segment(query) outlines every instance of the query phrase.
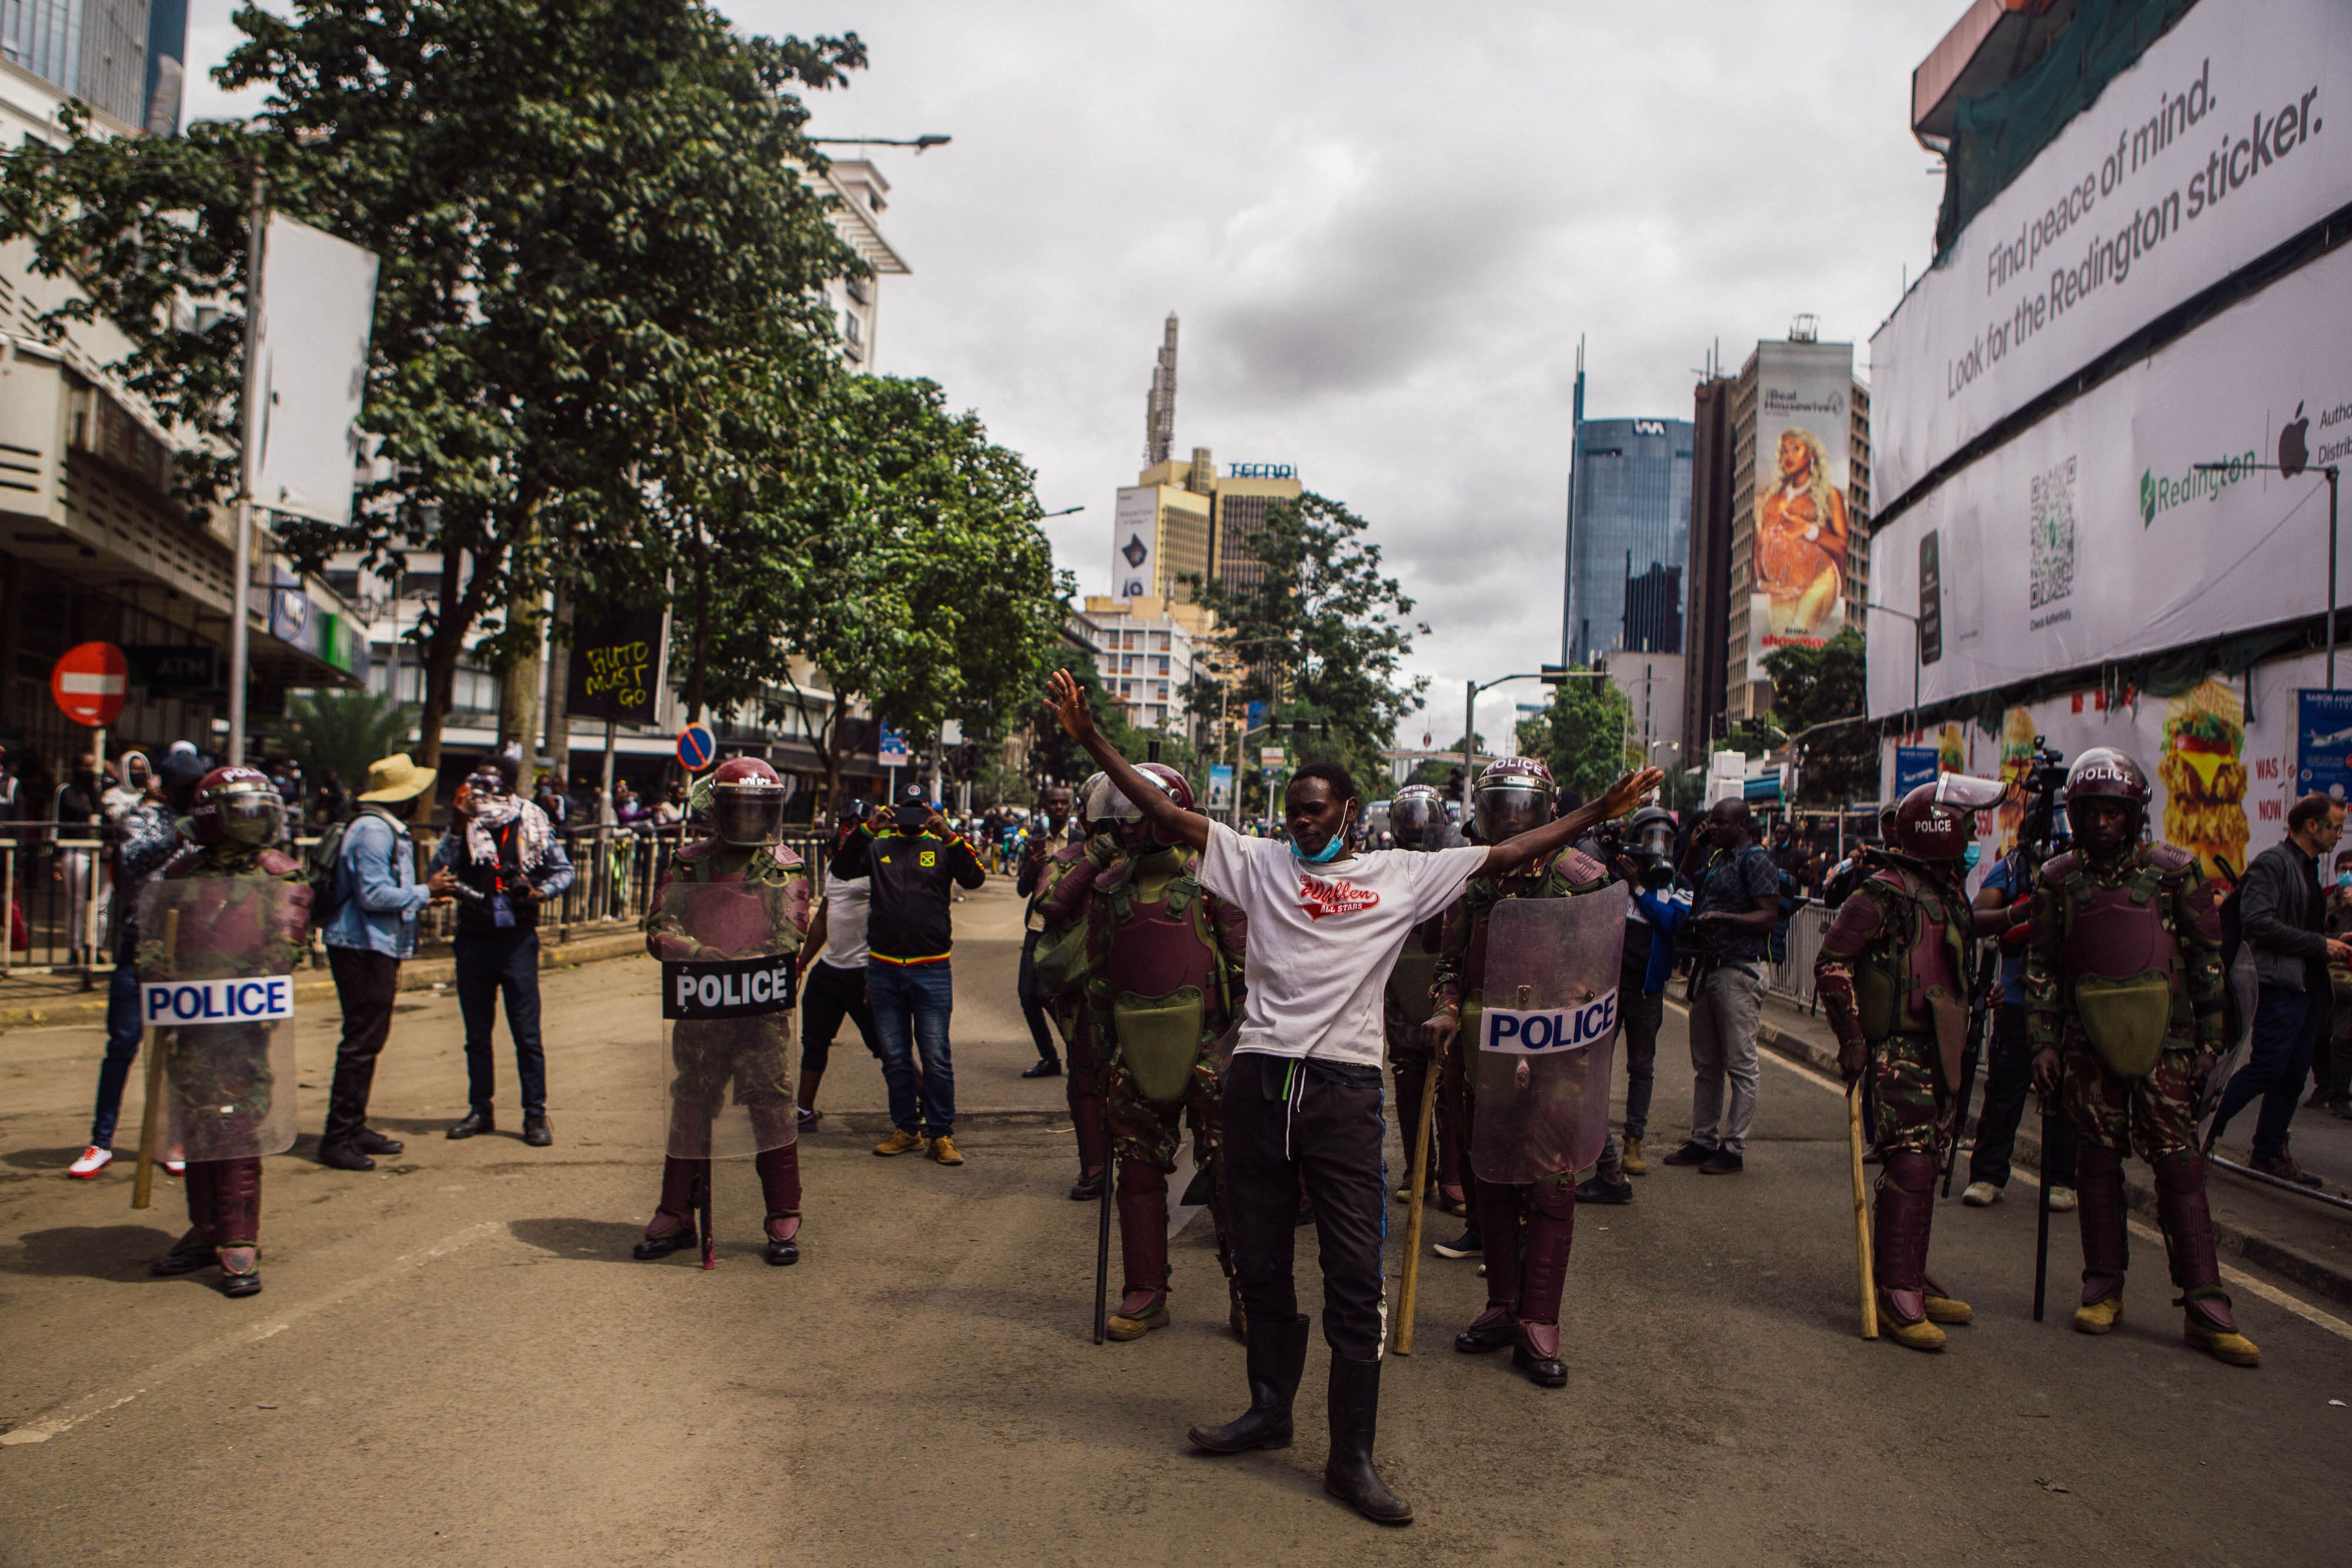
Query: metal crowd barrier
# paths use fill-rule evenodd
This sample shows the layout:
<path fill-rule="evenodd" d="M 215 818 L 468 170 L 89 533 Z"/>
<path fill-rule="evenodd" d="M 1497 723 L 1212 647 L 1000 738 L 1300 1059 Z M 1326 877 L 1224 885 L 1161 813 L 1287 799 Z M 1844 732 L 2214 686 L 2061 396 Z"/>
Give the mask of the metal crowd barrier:
<path fill-rule="evenodd" d="M 1768 987 L 1772 991 L 1810 1010 L 1817 1005 L 1812 969 L 1833 914 L 1819 904 L 1810 903 L 1795 911 L 1791 917 L 1784 962 L 1769 966 Z"/>
<path fill-rule="evenodd" d="M 111 967 L 120 915 L 112 874 L 112 839 L 91 836 L 89 829 L 17 822 L 0 839 L 0 976 L 79 971 L 87 977 Z M 567 828 L 557 831 L 574 870 L 574 883 L 541 914 L 542 925 L 559 936 L 572 927 L 641 924 L 670 855 L 702 831 L 686 824 Z M 429 906 L 419 917 L 419 946 L 445 945 L 455 929 L 455 906 Z M 814 873 L 831 850 L 829 838 L 788 829 L 786 841 Z M 441 831 L 415 831 L 416 878 L 422 883 Z M 311 833 L 293 840 L 291 852 L 303 857 L 319 838 Z"/>

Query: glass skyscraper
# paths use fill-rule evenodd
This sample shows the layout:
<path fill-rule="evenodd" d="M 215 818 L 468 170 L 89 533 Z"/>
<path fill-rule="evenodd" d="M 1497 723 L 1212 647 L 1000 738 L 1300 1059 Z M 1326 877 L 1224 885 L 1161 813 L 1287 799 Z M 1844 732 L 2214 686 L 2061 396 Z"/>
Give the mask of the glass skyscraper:
<path fill-rule="evenodd" d="M 1563 645 L 1566 662 L 1580 666 L 1616 649 L 1677 654 L 1683 652 L 1683 584 L 1689 552 L 1693 426 L 1687 420 L 1583 418 L 1583 376 L 1580 367 L 1577 382 L 1568 535 L 1568 574 Z"/>

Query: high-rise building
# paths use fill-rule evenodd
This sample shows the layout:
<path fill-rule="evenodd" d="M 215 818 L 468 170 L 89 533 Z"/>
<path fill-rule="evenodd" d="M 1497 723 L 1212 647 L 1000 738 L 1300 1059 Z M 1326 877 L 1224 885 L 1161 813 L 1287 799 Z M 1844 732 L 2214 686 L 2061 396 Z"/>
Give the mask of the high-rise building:
<path fill-rule="evenodd" d="M 1264 575 L 1253 542 L 1276 502 L 1297 499 L 1304 491 L 1294 468 L 1286 464 L 1236 464 L 1219 476 L 1209 448 L 1194 447 L 1189 461 L 1173 458 L 1179 318 L 1172 312 L 1168 316 L 1147 399 L 1146 466 L 1133 486 L 1119 489 L 1114 515 L 1111 579 L 1115 598 L 1153 597 L 1189 601 L 1188 576 L 1254 588 Z"/>
<path fill-rule="evenodd" d="M 909 276 L 911 269 L 882 233 L 878 216 L 887 207 L 889 183 L 876 165 L 862 158 L 832 161 L 822 177 L 826 190 L 837 199 L 832 216 L 835 230 L 869 267 L 872 277 L 838 278 L 825 286 L 828 298 L 837 314 L 842 358 L 854 369 L 872 373 L 878 338 L 878 290 L 884 276 Z"/>
<path fill-rule="evenodd" d="M 1687 596 L 1694 659 L 1686 683 L 1685 749 L 1694 758 L 1727 727 L 1765 714 L 1772 702 L 1766 656 L 1778 646 L 1819 645 L 1862 621 L 1869 582 L 1869 389 L 1853 375 L 1852 344 L 1821 342 L 1811 317 L 1799 316 L 1786 340 L 1760 341 L 1736 378 L 1709 377 L 1697 391 L 1694 420 L 1705 465 L 1694 483 L 1693 572 Z"/>
<path fill-rule="evenodd" d="M 143 129 L 151 135 L 174 135 L 179 130 L 183 107 L 186 50 L 187 0 L 148 0 L 149 15 L 143 86 Z"/>
<path fill-rule="evenodd" d="M 1584 417 L 1584 376 L 1580 347 L 1574 396 L 1563 653 L 1567 663 L 1580 666 L 1608 652 L 1627 649 L 1674 654 L 1682 652 L 1681 580 L 1688 553 L 1691 488 L 1692 427 L 1686 421 L 1651 418 L 1589 420 Z"/>
<path fill-rule="evenodd" d="M 149 60 L 150 0 L 0 0 L 0 58 L 69 92 L 115 123 L 114 129 L 140 130 L 146 126 Z"/>

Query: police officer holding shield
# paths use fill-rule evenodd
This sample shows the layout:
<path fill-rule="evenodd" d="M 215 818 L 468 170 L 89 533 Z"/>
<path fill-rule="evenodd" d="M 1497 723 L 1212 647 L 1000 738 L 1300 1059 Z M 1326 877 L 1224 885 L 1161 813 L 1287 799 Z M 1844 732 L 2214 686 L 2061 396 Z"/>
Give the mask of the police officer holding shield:
<path fill-rule="evenodd" d="M 267 775 L 249 767 L 215 768 L 200 780 L 178 831 L 194 844 L 141 892 L 139 969 L 155 1057 L 163 1077 L 164 1157 L 184 1159 L 191 1228 L 151 1268 L 158 1275 L 184 1274 L 219 1264 L 224 1295 L 241 1298 L 259 1292 L 258 1237 L 262 1157 L 291 1147 L 296 1134 L 296 1080 L 290 976 L 307 937 L 311 895 L 300 862 L 275 846 L 284 821 L 284 802 Z"/>
<path fill-rule="evenodd" d="M 786 791 L 775 768 L 760 758 L 737 758 L 721 764 L 698 785 L 713 835 L 679 850 L 663 876 L 646 925 L 648 951 L 663 964 L 663 1012 L 667 1050 L 666 1149 L 660 1199 L 634 1257 L 653 1260 L 701 1240 L 705 1267 L 712 1262 L 709 1209 L 710 1163 L 714 1158 L 752 1156 L 765 1198 L 764 1257 L 774 1267 L 797 1262 L 801 1189 L 796 1145 L 797 1120 L 789 1063 L 795 962 L 810 921 L 809 883 L 798 854 L 779 841 Z"/>
<path fill-rule="evenodd" d="M 1568 1375 L 1559 1355 L 1558 1316 L 1573 1236 L 1576 1170 L 1594 1157 L 1606 1135 L 1610 1059 L 1586 1040 L 1551 1046 L 1552 1019 L 1543 1018 L 1540 1044 L 1509 1030 L 1502 1043 L 1557 1052 L 1544 1057 L 1489 1047 L 1479 1028 L 1486 1003 L 1517 1012 L 1541 998 L 1518 998 L 1533 986 L 1551 984 L 1572 952 L 1606 989 L 1613 989 L 1623 940 L 1623 889 L 1616 886 L 1610 922 L 1560 926 L 1562 944 L 1523 943 L 1499 966 L 1492 950 L 1492 919 L 1500 905 L 1517 900 L 1565 900 L 1612 888 L 1606 867 L 1578 849 L 1563 847 L 1507 872 L 1475 876 L 1450 914 L 1433 984 L 1434 1009 L 1421 1033 L 1435 1054 L 1456 1058 L 1474 1176 L 1473 1199 L 1486 1266 L 1487 1301 L 1484 1310 L 1455 1339 L 1457 1352 L 1478 1354 L 1512 1345 L 1512 1364 L 1539 1387 L 1561 1387 Z M 1474 797 L 1478 838 L 1497 845 L 1551 823 L 1557 795 L 1549 768 L 1537 758 L 1506 758 L 1489 764 L 1480 774 Z M 1592 1146 L 1580 1160 L 1568 1158 L 1575 1129 L 1560 1122 L 1597 1112 Z M 1580 1081 L 1555 1097 L 1549 1079 L 1556 1069 L 1569 1069 Z M 1582 1092 L 1595 1055 L 1601 1061 L 1597 1098 Z"/>

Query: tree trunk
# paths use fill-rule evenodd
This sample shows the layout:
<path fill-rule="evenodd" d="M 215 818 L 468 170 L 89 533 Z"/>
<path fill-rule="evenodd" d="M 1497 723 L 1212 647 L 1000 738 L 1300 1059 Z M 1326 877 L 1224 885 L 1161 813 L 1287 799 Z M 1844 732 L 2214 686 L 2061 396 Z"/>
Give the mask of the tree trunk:
<path fill-rule="evenodd" d="M 691 639 L 688 674 L 683 695 L 688 724 L 698 719 L 704 701 L 709 604 L 709 562 L 698 513 L 692 527 L 695 560 L 694 627 Z"/>
<path fill-rule="evenodd" d="M 559 590 L 555 597 L 550 641 L 547 645 L 547 708 L 545 723 L 546 751 L 552 759 L 560 789 L 568 792 L 572 780 L 570 767 L 570 723 L 566 709 L 568 701 L 569 646 L 567 639 L 572 612 L 568 592 Z"/>

